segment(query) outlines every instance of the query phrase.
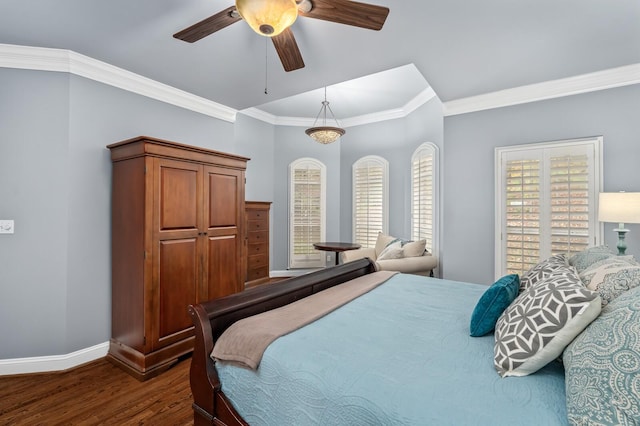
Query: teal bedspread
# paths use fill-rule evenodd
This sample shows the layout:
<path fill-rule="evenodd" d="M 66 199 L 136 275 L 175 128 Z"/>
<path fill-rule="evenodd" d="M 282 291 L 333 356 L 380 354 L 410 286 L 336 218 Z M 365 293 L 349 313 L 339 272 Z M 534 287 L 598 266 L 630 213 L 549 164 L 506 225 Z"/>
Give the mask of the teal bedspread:
<path fill-rule="evenodd" d="M 475 305 L 487 286 L 399 274 L 377 288 L 313 323 L 278 339 L 267 348 L 257 372 L 218 362 L 217 367 L 224 392 L 244 419 L 253 426 L 264 425 L 556 425 L 567 424 L 565 401 L 564 371 L 560 363 L 554 363 L 530 376 L 500 378 L 493 366 L 493 336 L 469 337 L 469 320 Z"/>

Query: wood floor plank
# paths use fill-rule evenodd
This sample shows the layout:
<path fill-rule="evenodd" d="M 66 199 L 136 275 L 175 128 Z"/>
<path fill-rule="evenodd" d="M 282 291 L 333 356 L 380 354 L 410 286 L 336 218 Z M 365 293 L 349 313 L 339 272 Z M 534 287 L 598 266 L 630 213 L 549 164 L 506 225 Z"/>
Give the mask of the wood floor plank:
<path fill-rule="evenodd" d="M 174 425 L 179 426 L 192 424 L 192 398 L 189 386 L 190 357 L 180 362 L 162 374 L 144 382 L 138 381 L 104 359 L 60 373 L 36 374 L 0 377 L 0 423 L 20 426 L 48 425 Z"/>

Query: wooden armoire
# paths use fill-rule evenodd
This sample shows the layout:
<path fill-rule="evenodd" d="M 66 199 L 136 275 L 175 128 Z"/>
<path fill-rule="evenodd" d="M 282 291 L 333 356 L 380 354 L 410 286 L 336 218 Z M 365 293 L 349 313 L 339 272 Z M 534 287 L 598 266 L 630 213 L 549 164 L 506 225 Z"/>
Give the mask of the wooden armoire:
<path fill-rule="evenodd" d="M 107 358 L 138 379 L 143 380 L 159 374 L 193 349 L 193 326 L 187 311 L 188 305 L 243 291 L 245 275 L 243 258 L 245 229 L 244 190 L 247 158 L 153 138 L 141 136 L 110 145 L 112 166 L 112 335 Z"/>

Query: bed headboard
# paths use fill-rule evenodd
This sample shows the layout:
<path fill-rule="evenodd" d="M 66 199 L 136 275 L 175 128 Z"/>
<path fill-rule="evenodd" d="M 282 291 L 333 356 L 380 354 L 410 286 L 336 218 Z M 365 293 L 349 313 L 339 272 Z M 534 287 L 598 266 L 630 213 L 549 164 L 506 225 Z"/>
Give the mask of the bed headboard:
<path fill-rule="evenodd" d="M 240 319 L 274 309 L 347 281 L 376 271 L 375 262 L 366 258 L 344 264 L 319 270 L 308 274 L 274 283 L 256 287 L 225 297 L 195 305 L 190 305 L 188 309 L 194 325 L 195 339 L 190 372 L 190 383 L 194 401 L 194 425 L 247 425 L 235 411 L 220 389 L 220 384 L 214 362 L 209 356 L 218 337 L 232 324 Z"/>

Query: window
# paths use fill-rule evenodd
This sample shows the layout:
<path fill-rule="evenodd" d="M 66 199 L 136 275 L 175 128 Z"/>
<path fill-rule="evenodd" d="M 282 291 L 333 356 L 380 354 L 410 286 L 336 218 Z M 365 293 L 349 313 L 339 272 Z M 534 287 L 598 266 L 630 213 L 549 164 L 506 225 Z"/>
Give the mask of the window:
<path fill-rule="evenodd" d="M 415 241 L 425 239 L 427 250 L 433 254 L 436 244 L 434 236 L 435 226 L 436 198 L 436 178 L 437 156 L 437 147 L 431 143 L 424 143 L 413 153 L 411 163 L 411 238 Z"/>
<path fill-rule="evenodd" d="M 289 219 L 290 223 L 289 240 L 289 268 L 321 267 L 325 265 L 323 253 L 314 249 L 313 243 L 323 241 L 325 237 L 325 205 L 326 167 L 319 161 L 309 158 L 301 158 L 290 164 L 290 185 L 289 200 L 290 210 Z"/>
<path fill-rule="evenodd" d="M 376 156 L 368 156 L 359 159 L 353 166 L 353 241 L 365 247 L 375 247 L 378 232 L 388 233 L 388 163 L 384 158 Z"/>
<path fill-rule="evenodd" d="M 522 274 L 541 260 L 554 254 L 563 253 L 570 254 L 599 243 L 601 235 L 597 220 L 597 199 L 601 186 L 601 164 L 602 138 L 596 138 L 527 145 L 512 147 L 496 148 L 497 179 L 496 186 L 496 227 L 498 231 L 496 248 L 496 276 L 513 273 Z"/>

